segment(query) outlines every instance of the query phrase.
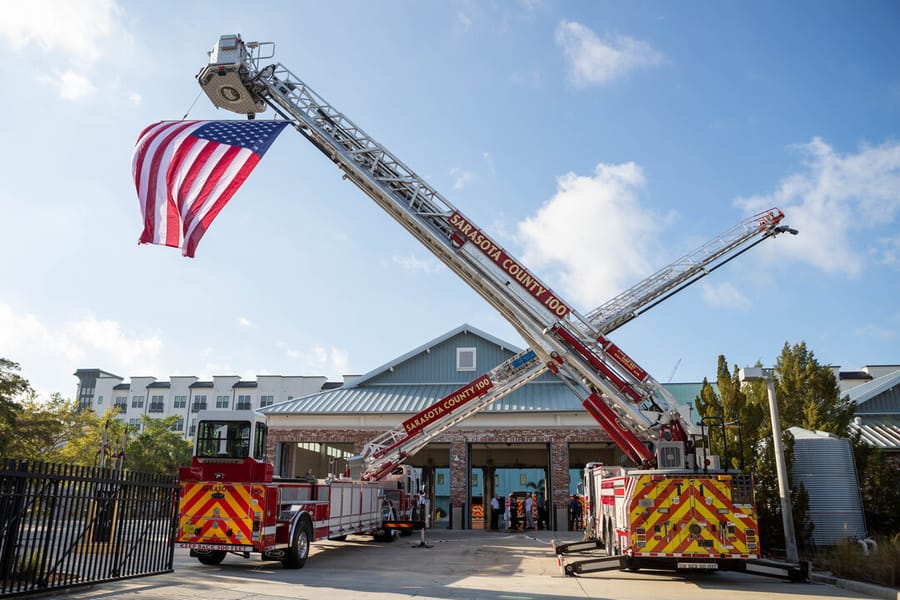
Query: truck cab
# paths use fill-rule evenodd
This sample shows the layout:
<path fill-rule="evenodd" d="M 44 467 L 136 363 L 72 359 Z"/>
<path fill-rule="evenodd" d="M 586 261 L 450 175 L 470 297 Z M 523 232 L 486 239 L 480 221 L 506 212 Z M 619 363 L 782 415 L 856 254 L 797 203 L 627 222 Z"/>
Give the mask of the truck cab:
<path fill-rule="evenodd" d="M 191 466 L 181 468 L 179 474 L 181 481 L 197 481 L 212 480 L 272 482 L 273 466 L 266 461 L 267 426 L 265 416 L 253 411 L 212 410 L 199 412 Z"/>

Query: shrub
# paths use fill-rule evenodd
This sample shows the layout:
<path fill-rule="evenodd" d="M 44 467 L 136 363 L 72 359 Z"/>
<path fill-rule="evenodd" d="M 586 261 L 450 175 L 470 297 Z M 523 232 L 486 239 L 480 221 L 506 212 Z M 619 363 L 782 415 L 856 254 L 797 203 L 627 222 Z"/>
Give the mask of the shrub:
<path fill-rule="evenodd" d="M 892 538 L 885 536 L 880 536 L 875 539 L 877 547 L 868 554 L 864 553 L 861 545 L 857 542 L 848 540 L 818 554 L 814 562 L 820 567 L 828 570 L 838 577 L 874 583 L 894 587 L 900 586 L 900 533 Z"/>

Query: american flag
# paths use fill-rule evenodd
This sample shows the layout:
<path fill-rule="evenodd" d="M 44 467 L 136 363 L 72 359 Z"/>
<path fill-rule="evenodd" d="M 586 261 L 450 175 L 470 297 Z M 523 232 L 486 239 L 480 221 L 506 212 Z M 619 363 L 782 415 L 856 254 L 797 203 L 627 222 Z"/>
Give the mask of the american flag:
<path fill-rule="evenodd" d="M 133 155 L 133 174 L 144 223 L 139 243 L 151 243 L 181 248 L 184 256 L 193 257 L 200 240 L 214 219 L 249 175 L 287 123 L 283 121 L 163 121 L 147 127 L 139 135 Z"/>

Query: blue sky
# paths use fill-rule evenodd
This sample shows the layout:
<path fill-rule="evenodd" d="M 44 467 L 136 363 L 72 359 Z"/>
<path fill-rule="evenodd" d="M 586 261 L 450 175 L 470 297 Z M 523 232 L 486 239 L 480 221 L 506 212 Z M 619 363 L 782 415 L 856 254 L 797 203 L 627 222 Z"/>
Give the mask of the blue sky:
<path fill-rule="evenodd" d="M 0 291 L 0 356 L 15 360 L 40 394 L 74 396 L 77 368 L 100 368 L 121 375 L 325 375 L 362 374 L 465 322 L 519 346 L 514 329 L 357 189 L 297 133 L 285 131 L 201 242 L 195 260 L 166 247 L 136 245 L 142 225 L 131 175 L 131 154 L 137 134 L 152 121 L 182 118 L 200 93 L 194 78 L 220 34 L 241 33 L 246 40 L 273 41 L 280 61 L 416 171 L 577 308 L 586 312 L 757 210 L 779 205 L 801 235 L 771 240 L 612 334 L 614 340 L 660 381 L 713 378 L 719 353 L 740 366 L 773 362 L 784 343 L 806 342 L 820 362 L 849 368 L 900 363 L 900 6 L 897 2 L 564 2 L 511 0 L 490 2 L 48 2 L 8 3 L 0 27 L 3 124 L 0 251 L 5 256 Z M 196 119 L 233 118 L 214 109 L 202 96 L 189 112 Z"/>

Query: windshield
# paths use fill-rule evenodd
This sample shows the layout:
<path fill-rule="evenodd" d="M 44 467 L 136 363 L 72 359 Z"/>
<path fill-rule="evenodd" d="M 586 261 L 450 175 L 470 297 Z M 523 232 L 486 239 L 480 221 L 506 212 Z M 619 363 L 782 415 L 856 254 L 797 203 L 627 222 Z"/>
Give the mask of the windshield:
<path fill-rule="evenodd" d="M 198 428 L 197 439 L 197 457 L 244 458 L 249 456 L 251 436 L 251 423 L 246 421 L 241 422 L 227 421 L 201 421 Z"/>

